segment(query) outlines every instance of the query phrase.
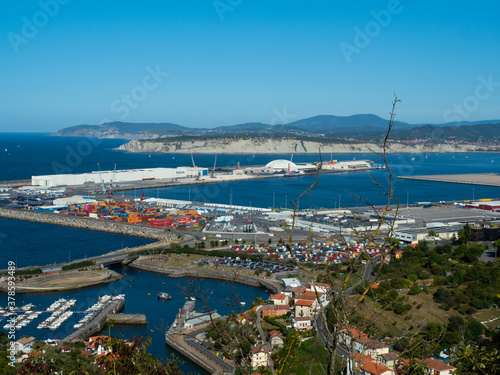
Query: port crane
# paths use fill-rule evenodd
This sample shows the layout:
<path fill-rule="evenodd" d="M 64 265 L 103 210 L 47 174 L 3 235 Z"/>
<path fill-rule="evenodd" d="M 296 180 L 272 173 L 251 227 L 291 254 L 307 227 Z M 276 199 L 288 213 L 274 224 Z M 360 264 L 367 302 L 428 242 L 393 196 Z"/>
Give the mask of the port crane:
<path fill-rule="evenodd" d="M 103 181 L 101 172 L 100 165 L 101 164 L 97 163 L 98 166 L 99 178 L 102 185 L 102 193 L 106 193 L 105 184 L 104 186 L 104 181 Z"/>
<path fill-rule="evenodd" d="M 198 169 L 196 165 L 195 164 L 193 155 L 191 152 L 191 157 L 194 169 L 195 174 L 196 176 L 195 180 L 198 181 L 200 180 L 198 172 Z"/>
<path fill-rule="evenodd" d="M 212 170 L 211 176 L 209 177 L 213 178 L 216 178 L 215 174 L 215 170 L 217 158 L 217 154 L 215 154 L 214 166 Z"/>
<path fill-rule="evenodd" d="M 110 182 L 108 194 L 108 196 L 106 197 L 110 198 L 112 194 L 112 190 L 114 186 L 114 182 L 116 173 L 116 164 L 115 162 L 112 178 Z"/>

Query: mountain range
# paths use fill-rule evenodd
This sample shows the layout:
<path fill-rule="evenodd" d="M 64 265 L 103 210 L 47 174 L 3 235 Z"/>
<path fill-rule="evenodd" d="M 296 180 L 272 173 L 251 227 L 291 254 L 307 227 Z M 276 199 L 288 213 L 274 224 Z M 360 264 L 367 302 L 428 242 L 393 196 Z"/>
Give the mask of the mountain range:
<path fill-rule="evenodd" d="M 318 137 L 351 138 L 368 140 L 377 139 L 384 135 L 388 126 L 388 120 L 372 114 L 359 114 L 350 116 L 320 115 L 284 124 L 273 125 L 255 122 L 209 128 L 194 128 L 171 123 L 141 123 L 113 122 L 96 125 L 80 125 L 68 127 L 57 131 L 53 136 L 70 136 L 135 139 L 148 139 L 185 136 L 191 137 L 202 136 L 295 136 Z M 465 140 L 469 141 L 494 140 L 500 139 L 500 120 L 484 120 L 475 122 L 461 122 L 438 124 L 411 124 L 404 122 L 396 121 L 391 136 L 395 138 L 410 139 L 424 139 L 437 141 L 454 140 Z"/>

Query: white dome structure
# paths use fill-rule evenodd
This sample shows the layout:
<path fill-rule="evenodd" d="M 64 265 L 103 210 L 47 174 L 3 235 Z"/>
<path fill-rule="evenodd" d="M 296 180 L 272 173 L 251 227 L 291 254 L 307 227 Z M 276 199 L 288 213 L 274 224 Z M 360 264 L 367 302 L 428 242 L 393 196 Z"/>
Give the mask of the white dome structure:
<path fill-rule="evenodd" d="M 287 160 L 280 159 L 269 162 L 265 167 L 266 169 L 271 171 L 278 172 L 296 172 L 300 169 L 298 169 L 296 164 L 288 160 Z"/>

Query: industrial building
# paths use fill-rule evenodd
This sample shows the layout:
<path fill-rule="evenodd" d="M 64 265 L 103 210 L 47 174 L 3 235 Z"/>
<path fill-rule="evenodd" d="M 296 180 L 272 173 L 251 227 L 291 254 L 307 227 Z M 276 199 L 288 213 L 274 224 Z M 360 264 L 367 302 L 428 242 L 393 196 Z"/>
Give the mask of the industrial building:
<path fill-rule="evenodd" d="M 208 169 L 195 167 L 178 167 L 176 168 L 158 168 L 136 169 L 108 171 L 94 171 L 89 173 L 73 174 L 60 174 L 52 175 L 32 176 L 32 185 L 52 187 L 53 186 L 82 185 L 90 183 L 100 184 L 103 183 L 107 185 L 122 182 L 158 179 L 170 179 L 201 176 L 208 175 Z"/>
<path fill-rule="evenodd" d="M 484 220 L 474 224 L 470 226 L 471 230 L 471 240 L 475 242 L 490 241 L 497 241 L 500 237 L 500 221 L 497 220 L 493 221 L 488 221 Z"/>
<path fill-rule="evenodd" d="M 410 228 L 395 230 L 394 233 L 397 239 L 405 243 L 411 244 L 415 244 L 422 240 L 424 240 L 428 237 L 431 230 L 441 239 L 451 239 L 453 235 L 457 236 L 459 230 L 463 228 L 464 224 L 460 223 L 447 226 L 436 226 L 416 228 Z"/>

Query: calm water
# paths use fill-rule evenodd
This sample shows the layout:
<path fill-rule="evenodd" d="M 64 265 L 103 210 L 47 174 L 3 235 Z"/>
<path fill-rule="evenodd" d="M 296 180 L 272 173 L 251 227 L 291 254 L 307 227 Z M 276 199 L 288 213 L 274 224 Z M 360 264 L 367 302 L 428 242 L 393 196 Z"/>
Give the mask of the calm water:
<path fill-rule="evenodd" d="M 119 169 L 154 167 L 174 167 L 192 164 L 190 155 L 154 154 L 130 154 L 113 150 L 127 140 L 51 137 L 46 134 L 30 133 L 0 133 L 0 180 L 28 179 L 33 175 L 61 173 L 78 173 L 96 170 L 99 162 L 103 170 L 113 170 L 115 163 Z M 235 204 L 265 207 L 282 207 L 289 201 L 295 199 L 314 179 L 310 176 L 283 178 L 188 187 L 176 187 L 161 189 L 147 190 L 145 195 L 227 203 L 231 201 Z M 466 154 L 395 154 L 388 157 L 391 168 L 395 176 L 464 173 L 500 173 L 500 155 L 492 153 L 470 153 Z M 386 203 L 381 190 L 373 184 L 370 175 L 387 186 L 387 173 L 382 171 L 322 175 L 312 197 L 312 206 L 317 207 L 338 207 L 339 199 L 342 206 L 362 205 L 364 200 L 378 204 Z M 402 203 L 424 201 L 455 200 L 478 198 L 497 198 L 500 194 L 499 188 L 452 184 L 436 183 L 393 179 L 395 195 Z M 292 154 L 282 155 L 217 155 L 217 166 L 252 165 L 262 165 L 279 158 L 290 159 Z M 323 154 L 323 161 L 332 158 L 337 160 L 370 159 L 379 164 L 378 156 L 367 154 Z M 212 168 L 214 163 L 214 155 L 194 155 L 197 166 Z M 293 155 L 293 162 L 318 161 L 319 157 L 312 155 Z M 304 197 L 298 207 L 307 208 L 311 206 L 311 197 Z M 355 199 L 354 194 L 362 199 Z"/>
<path fill-rule="evenodd" d="M 191 155 L 151 154 L 130 154 L 112 150 L 127 141 L 121 140 L 91 140 L 84 138 L 68 138 L 50 137 L 45 134 L 20 134 L 2 133 L 0 139 L 0 180 L 30 179 L 32 175 L 86 172 L 96 170 L 98 161 L 104 170 L 112 170 L 116 162 L 118 169 L 191 165 Z M 77 308 L 82 310 L 96 302 L 99 295 L 121 293 L 126 293 L 125 313 L 146 313 L 149 323 L 143 327 L 114 327 L 111 334 L 126 336 L 151 334 L 154 340 L 150 351 L 159 358 L 169 357 L 170 352 L 165 345 L 162 330 L 169 326 L 178 310 L 186 302 L 179 285 L 186 285 L 186 279 L 170 279 L 166 276 L 127 268 L 117 270 L 125 275 L 125 279 L 103 286 L 74 292 L 37 295 L 18 295 L 18 304 L 31 302 L 44 309 L 57 299 L 63 297 L 78 298 Z M 105 253 L 119 248 L 136 246 L 150 242 L 146 239 L 0 218 L 0 268 L 4 268 L 8 260 L 16 260 L 19 266 L 51 263 Z M 312 176 L 279 178 L 188 187 L 180 187 L 146 190 L 146 195 L 173 198 L 268 207 L 290 207 L 289 201 L 294 199 L 315 180 Z M 387 172 L 378 170 L 372 173 L 360 172 L 322 175 L 313 195 L 300 199 L 299 208 L 316 207 L 336 207 L 362 205 L 364 200 L 378 204 L 385 202 L 380 189 L 372 182 L 372 177 L 387 185 Z M 389 155 L 389 162 L 395 176 L 455 173 L 500 173 L 500 154 L 463 154 Z M 500 194 L 499 188 L 402 180 L 394 179 L 394 191 L 401 203 L 425 201 L 456 200 L 478 198 L 497 198 Z M 279 158 L 290 159 L 291 155 L 217 155 L 217 166 L 260 165 Z M 64 337 L 79 317 L 73 316 L 59 331 L 36 330 L 39 319 L 20 331 L 18 335 L 35 334 L 37 338 Z M 217 290 L 214 306 L 222 314 L 228 314 L 229 308 L 219 299 L 229 292 L 225 284 L 204 279 L 202 287 Z M 257 297 L 266 297 L 267 293 L 260 289 L 238 285 L 236 289 L 247 304 Z M 339 160 L 370 159 L 379 162 L 372 154 L 335 154 L 322 156 L 324 160 L 335 159 Z M 214 161 L 214 155 L 194 155 L 197 166 L 212 168 Z M 175 297 L 170 301 L 160 302 L 154 294 L 159 291 L 167 291 Z M 293 162 L 318 161 L 317 157 L 305 155 L 293 155 Z M 188 360 L 182 370 L 205 373 Z M 6 306 L 6 295 L 0 295 L 0 304 Z"/>
<path fill-rule="evenodd" d="M 20 267 L 51 264 L 100 255 L 126 247 L 135 247 L 154 242 L 150 239 L 96 231 L 89 231 L 84 229 L 58 226 L 48 224 L 0 218 L 0 269 L 4 269 L 9 260 L 16 261 L 17 266 Z"/>
<path fill-rule="evenodd" d="M 189 283 L 187 279 L 172 279 L 165 275 L 147 272 L 128 267 L 113 269 L 123 274 L 124 278 L 106 285 L 83 290 L 62 293 L 40 294 L 17 294 L 16 299 L 17 305 L 32 303 L 36 305 L 37 309 L 45 310 L 51 303 L 60 298 L 74 298 L 78 300 L 73 310 L 82 311 L 97 302 L 98 297 L 107 294 L 118 294 L 122 293 L 126 294 L 124 313 L 141 313 L 146 314 L 148 325 L 134 326 L 117 325 L 111 329 L 111 335 L 119 337 L 129 338 L 135 335 L 142 337 L 148 334 L 153 338 L 152 346 L 147 350 L 158 358 L 170 358 L 172 351 L 165 345 L 164 332 L 172 323 L 176 314 L 186 301 L 186 295 L 181 289 Z M 32 335 L 39 339 L 55 338 L 60 339 L 65 337 L 73 331 L 73 326 L 83 315 L 76 313 L 57 330 L 53 331 L 45 329 L 40 330 L 35 327 L 49 315 L 44 314 L 16 333 L 16 338 L 20 338 L 25 335 Z M 211 301 L 213 307 L 222 315 L 226 315 L 232 310 L 227 304 L 227 299 L 232 295 L 227 283 L 210 280 L 203 280 L 200 288 L 217 291 Z M 233 287 L 240 299 L 249 305 L 256 297 L 266 298 L 270 295 L 262 289 L 237 284 Z M 187 360 L 182 370 L 205 374 L 204 370 Z M 168 292 L 174 297 L 168 301 L 162 301 L 157 298 L 156 293 L 161 291 Z M 6 306 L 8 297 L 4 294 L 0 294 L 0 305 Z M 201 302 L 197 302 L 197 309 L 203 309 Z M 6 321 L 0 323 L 0 327 L 6 324 Z"/>

